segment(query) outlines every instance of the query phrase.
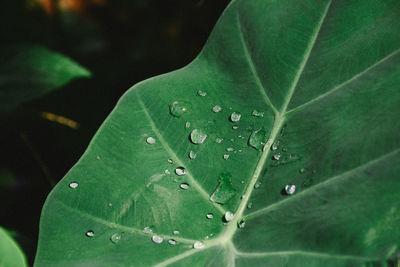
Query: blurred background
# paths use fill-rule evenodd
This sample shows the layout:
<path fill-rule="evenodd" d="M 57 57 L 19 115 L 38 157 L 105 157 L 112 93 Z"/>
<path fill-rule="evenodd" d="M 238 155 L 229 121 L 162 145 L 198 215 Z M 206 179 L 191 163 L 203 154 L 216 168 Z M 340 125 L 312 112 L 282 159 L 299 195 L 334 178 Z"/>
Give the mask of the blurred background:
<path fill-rule="evenodd" d="M 23 53 L 28 46 L 39 46 L 50 51 L 67 57 L 92 73 L 90 77 L 75 79 L 54 87 L 49 92 L 20 103 L 17 107 L 0 116 L 0 202 L 1 208 L 0 223 L 18 242 L 27 256 L 31 266 L 36 250 L 40 213 L 46 197 L 52 188 L 66 173 L 81 156 L 95 132 L 126 90 L 136 83 L 147 78 L 177 69 L 189 63 L 200 51 L 219 16 L 230 0 L 25 0 L 1 0 L 0 19 L 0 88 L 0 105 L 6 106 L 19 87 L 11 88 L 7 82 L 14 72 L 13 80 L 20 82 L 33 79 L 27 75 L 15 74 L 14 70 L 9 70 L 10 60 Z M 50 65 L 41 75 L 51 75 L 52 67 L 50 60 L 43 59 L 41 65 L 33 61 L 33 66 Z M 31 90 L 30 83 L 24 83 L 21 90 Z"/>

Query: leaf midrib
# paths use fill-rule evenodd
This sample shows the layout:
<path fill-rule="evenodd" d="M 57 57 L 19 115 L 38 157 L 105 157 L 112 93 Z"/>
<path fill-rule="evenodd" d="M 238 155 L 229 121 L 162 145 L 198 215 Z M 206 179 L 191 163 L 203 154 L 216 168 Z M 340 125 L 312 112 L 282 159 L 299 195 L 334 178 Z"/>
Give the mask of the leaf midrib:
<path fill-rule="evenodd" d="M 318 24 L 315 28 L 300 64 L 299 69 L 290 87 L 289 88 L 288 95 L 280 111 L 275 115 L 275 119 L 273 127 L 271 131 L 270 137 L 265 146 L 262 155 L 259 160 L 255 170 L 245 192 L 245 196 L 239 206 L 235 216 L 234 220 L 230 222 L 226 229 L 221 236 L 215 239 L 204 242 L 208 248 L 216 246 L 227 246 L 231 241 L 237 229 L 237 224 L 241 219 L 249 198 L 252 193 L 255 184 L 258 180 L 266 162 L 269 156 L 270 150 L 269 148 L 276 138 L 285 120 L 285 116 L 287 108 L 290 102 L 300 78 L 307 63 L 322 25 L 328 12 L 332 0 L 329 0 L 327 4 Z M 195 250 L 193 251 L 189 251 L 159 263 L 157 266 L 165 266 L 183 258 L 185 258 L 181 256 L 185 253 L 186 257 L 201 250 Z M 246 55 L 247 46 L 243 44 L 246 56 L 253 74 L 257 80 L 259 78 L 256 71 L 248 52 L 248 50 Z M 274 111 L 274 107 L 270 101 L 266 101 L 273 111 Z M 257 84 L 263 88 L 260 80 Z M 270 100 L 267 95 L 266 99 Z M 263 95 L 265 99 L 266 93 Z M 239 28 L 240 32 L 241 28 Z"/>

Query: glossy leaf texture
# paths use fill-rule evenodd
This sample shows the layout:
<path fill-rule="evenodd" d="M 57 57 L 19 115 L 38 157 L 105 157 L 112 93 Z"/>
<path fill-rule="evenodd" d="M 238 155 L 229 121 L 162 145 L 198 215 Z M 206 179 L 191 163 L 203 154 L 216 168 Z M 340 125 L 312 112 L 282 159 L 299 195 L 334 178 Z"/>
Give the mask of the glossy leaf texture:
<path fill-rule="evenodd" d="M 38 98 L 47 93 L 64 85 L 73 79 L 89 77 L 91 74 L 87 69 L 65 56 L 47 49 L 43 47 L 34 45 L 19 45 L 15 46 L 0 46 L 0 113 L 7 113 L 13 110 L 20 104 L 27 101 Z"/>
<path fill-rule="evenodd" d="M 50 194 L 43 209 L 36 266 L 350 266 L 387 266 L 398 257 L 400 249 L 400 159 L 399 140 L 400 90 L 400 3 L 396 0 L 280 0 L 233 0 L 224 12 L 199 56 L 189 65 L 179 70 L 147 80 L 136 85 L 125 94 L 95 136 L 85 154 Z"/>
<path fill-rule="evenodd" d="M 0 267 L 23 267 L 28 266 L 26 260 L 24 253 L 22 251 L 18 245 L 13 239 L 4 229 L 0 227 Z"/>

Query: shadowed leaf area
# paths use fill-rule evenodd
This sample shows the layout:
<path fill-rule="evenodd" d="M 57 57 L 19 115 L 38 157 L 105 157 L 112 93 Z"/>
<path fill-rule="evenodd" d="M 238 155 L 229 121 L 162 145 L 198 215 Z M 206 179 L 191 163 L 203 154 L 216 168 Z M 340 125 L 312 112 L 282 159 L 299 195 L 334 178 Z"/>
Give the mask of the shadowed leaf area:
<path fill-rule="evenodd" d="M 387 0 L 322 0 L 234 0 L 225 10 L 202 51 L 194 61 L 182 69 L 146 80 L 132 87 L 122 98 L 96 134 L 84 155 L 53 190 L 47 200 L 42 213 L 36 266 L 322 266 L 391 266 L 400 253 L 399 143 L 400 83 L 400 2 Z"/>

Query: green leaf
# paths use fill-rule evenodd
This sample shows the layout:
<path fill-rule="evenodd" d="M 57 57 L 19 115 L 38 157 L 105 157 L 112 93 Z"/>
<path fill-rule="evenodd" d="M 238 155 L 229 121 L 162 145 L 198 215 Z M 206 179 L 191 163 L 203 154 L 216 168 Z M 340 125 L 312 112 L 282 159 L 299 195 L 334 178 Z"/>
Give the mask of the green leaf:
<path fill-rule="evenodd" d="M 149 79 L 136 85 L 124 95 L 93 139 L 85 154 L 50 194 L 43 209 L 36 266 L 66 265 L 71 266 L 235 266 L 384 266 L 400 254 L 400 138 L 400 33 L 400 3 L 396 0 L 279 0 L 234 0 L 224 12 L 200 55 L 189 65 L 177 71 Z M 238 194 L 223 205 L 210 201 L 210 196 L 218 186 L 221 174 L 227 172 L 232 175 L 231 184 Z M 177 117 L 170 115 L 170 107 L 175 101 L 189 103 L 191 108 Z M 109 240 L 116 233 L 121 234 L 118 244 Z M 261 129 L 268 133 L 267 141 L 259 134 Z M 188 156 L 191 151 L 197 155 L 194 159 Z M 231 220 L 229 212 L 236 214 Z"/>
<path fill-rule="evenodd" d="M 8 46 L 0 47 L 0 113 L 6 113 L 11 111 L 17 107 L 21 103 L 40 97 L 64 85 L 74 79 L 88 77 L 91 75 L 89 71 L 80 65 L 63 55 L 51 51 L 43 47 L 37 46 L 20 45 L 12 47 Z"/>
<path fill-rule="evenodd" d="M 26 260 L 24 253 L 22 251 L 18 245 L 8 233 L 1 227 L 0 228 L 0 267 L 15 267 L 28 266 Z"/>

